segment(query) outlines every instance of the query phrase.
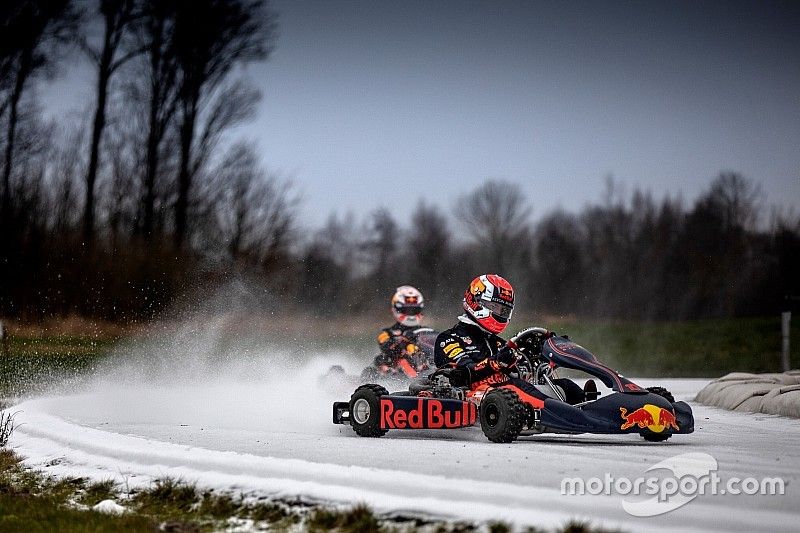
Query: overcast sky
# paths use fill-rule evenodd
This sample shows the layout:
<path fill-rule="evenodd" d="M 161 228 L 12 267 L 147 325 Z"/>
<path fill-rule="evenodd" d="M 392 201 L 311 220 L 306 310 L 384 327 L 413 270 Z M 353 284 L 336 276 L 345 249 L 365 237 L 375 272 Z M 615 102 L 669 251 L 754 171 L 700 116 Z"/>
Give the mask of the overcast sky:
<path fill-rule="evenodd" d="M 361 212 L 388 205 L 401 219 L 408 216 L 423 195 L 451 214 L 456 197 L 492 177 L 520 183 L 540 216 L 552 205 L 574 210 L 601 197 L 605 177 L 611 174 L 628 187 L 640 186 L 658 195 L 668 192 L 693 199 L 721 169 L 736 170 L 762 183 L 768 202 L 800 207 L 800 8 L 793 2 L 539 2 L 321 1 L 276 0 L 271 3 L 279 15 L 280 34 L 272 60 L 248 71 L 264 95 L 257 120 L 240 131 L 258 143 L 265 166 L 295 181 L 303 195 L 303 222 L 319 226 L 332 210 Z"/>

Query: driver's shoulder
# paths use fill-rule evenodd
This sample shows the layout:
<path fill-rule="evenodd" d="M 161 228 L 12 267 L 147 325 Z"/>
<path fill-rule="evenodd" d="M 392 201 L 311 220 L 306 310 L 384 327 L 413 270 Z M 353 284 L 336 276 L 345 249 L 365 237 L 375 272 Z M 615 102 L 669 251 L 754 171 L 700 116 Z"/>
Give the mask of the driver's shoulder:
<path fill-rule="evenodd" d="M 439 333 L 436 338 L 437 342 L 450 338 L 459 336 L 459 330 L 460 322 L 454 326 L 450 328 L 444 330 Z"/>

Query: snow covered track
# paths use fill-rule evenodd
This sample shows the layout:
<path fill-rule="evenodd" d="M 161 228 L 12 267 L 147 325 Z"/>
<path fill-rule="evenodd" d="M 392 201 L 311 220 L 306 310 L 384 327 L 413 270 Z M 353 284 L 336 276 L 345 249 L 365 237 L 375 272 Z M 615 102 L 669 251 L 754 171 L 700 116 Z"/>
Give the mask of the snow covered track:
<path fill-rule="evenodd" d="M 156 478 L 174 477 L 211 487 L 264 495 L 341 503 L 365 502 L 382 512 L 445 516 L 477 520 L 498 519 L 543 527 L 559 525 L 570 518 L 586 518 L 613 528 L 673 530 L 677 527 L 701 530 L 749 531 L 793 529 L 800 518 L 800 496 L 796 489 L 800 476 L 800 422 L 771 416 L 740 414 L 694 405 L 698 429 L 694 435 L 679 435 L 662 444 L 647 443 L 632 436 L 538 436 L 505 446 L 487 442 L 477 427 L 443 433 L 390 432 L 384 439 L 357 439 L 351 429 L 330 424 L 330 396 L 292 395 L 290 386 L 280 391 L 255 383 L 140 388 L 98 387 L 87 393 L 34 399 L 21 404 L 12 445 L 29 463 L 55 475 L 85 476 L 97 479 L 113 478 L 129 486 L 145 484 Z M 788 485 L 784 496 L 705 495 L 668 514 L 650 518 L 635 518 L 623 512 L 620 495 L 568 496 L 560 494 L 563 477 L 643 476 L 649 467 L 666 458 L 688 452 L 706 452 L 717 458 L 721 478 L 782 476 Z M 683 399 L 691 397 L 705 381 L 661 381 Z"/>
<path fill-rule="evenodd" d="M 290 498 L 299 496 L 318 501 L 365 502 L 382 509 L 432 514 L 452 514 L 480 519 L 503 515 L 503 507 L 492 500 L 500 500 L 516 509 L 511 517 L 521 521 L 537 521 L 542 514 L 525 510 L 538 508 L 538 503 L 553 498 L 550 491 L 509 484 L 486 482 L 481 487 L 495 497 L 484 502 L 475 497 L 474 480 L 462 480 L 405 471 L 315 462 L 205 449 L 116 434 L 89 428 L 79 428 L 52 416 L 39 414 L 29 418 L 28 428 L 34 423 L 47 430 L 26 429 L 24 449 L 29 461 L 35 464 L 50 464 L 49 472 L 63 475 L 81 475 L 102 479 L 123 477 L 127 482 L 135 484 L 166 476 L 193 481 L 205 486 L 223 487 Z M 424 499 L 416 496 L 424 486 Z M 551 520 L 561 518 L 554 515 Z"/>

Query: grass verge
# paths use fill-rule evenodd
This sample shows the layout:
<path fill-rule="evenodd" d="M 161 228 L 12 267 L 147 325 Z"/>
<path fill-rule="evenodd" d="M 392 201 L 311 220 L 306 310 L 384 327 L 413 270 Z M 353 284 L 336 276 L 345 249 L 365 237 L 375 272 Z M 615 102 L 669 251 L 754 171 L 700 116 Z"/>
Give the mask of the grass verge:
<path fill-rule="evenodd" d="M 671 322 L 598 322 L 574 320 L 557 320 L 547 326 L 558 333 L 565 333 L 625 375 L 660 377 L 716 377 L 733 371 L 750 372 L 780 372 L 781 332 L 780 316 L 773 317 L 724 319 Z M 800 319 L 794 319 L 791 330 L 791 344 L 794 348 L 792 368 L 799 368 Z"/>
<path fill-rule="evenodd" d="M 623 374 L 631 376 L 662 377 L 716 377 L 732 371 L 755 372 L 776 372 L 780 370 L 781 333 L 779 317 L 745 318 L 663 322 L 603 321 L 553 317 L 545 319 L 520 316 L 514 319 L 520 329 L 531 324 L 541 324 L 561 334 L 565 333 Z M 127 332 L 110 326 L 94 331 L 86 327 L 69 330 L 70 320 L 49 329 L 11 328 L 5 351 L 0 356 L 0 398 L 20 396 L 60 382 L 65 378 L 85 374 L 105 361 L 118 341 L 128 332 L 146 333 L 146 327 L 141 324 Z M 354 351 L 363 355 L 364 365 L 368 364 L 376 351 L 372 321 L 354 319 L 349 327 L 333 333 L 323 328 L 310 327 L 302 338 L 304 345 L 318 351 L 335 350 Z M 233 321 L 220 331 L 219 350 L 224 352 L 229 341 L 234 347 L 250 344 L 258 349 L 267 340 L 271 346 L 291 346 L 298 338 L 272 333 L 256 328 L 236 332 L 238 321 Z M 792 368 L 800 368 L 800 318 L 792 322 L 790 343 L 793 349 Z M 456 320 L 438 320 L 429 325 L 440 330 L 451 326 Z M 509 331 L 512 335 L 518 329 L 512 325 Z M 256 317 L 245 317 L 256 322 Z"/>

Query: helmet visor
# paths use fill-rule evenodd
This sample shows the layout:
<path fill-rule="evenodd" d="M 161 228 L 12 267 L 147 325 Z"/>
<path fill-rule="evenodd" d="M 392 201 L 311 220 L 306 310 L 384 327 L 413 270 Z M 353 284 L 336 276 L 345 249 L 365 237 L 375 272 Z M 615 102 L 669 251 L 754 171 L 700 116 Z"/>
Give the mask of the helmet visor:
<path fill-rule="evenodd" d="M 401 314 L 413 316 L 421 314 L 424 309 L 420 306 L 405 306 L 399 305 L 395 307 L 396 312 Z"/>
<path fill-rule="evenodd" d="M 482 301 L 481 304 L 485 307 L 490 310 L 495 317 L 503 321 L 508 321 L 510 318 L 513 310 L 513 306 L 507 305 L 509 304 L 493 301 L 488 302 Z"/>

